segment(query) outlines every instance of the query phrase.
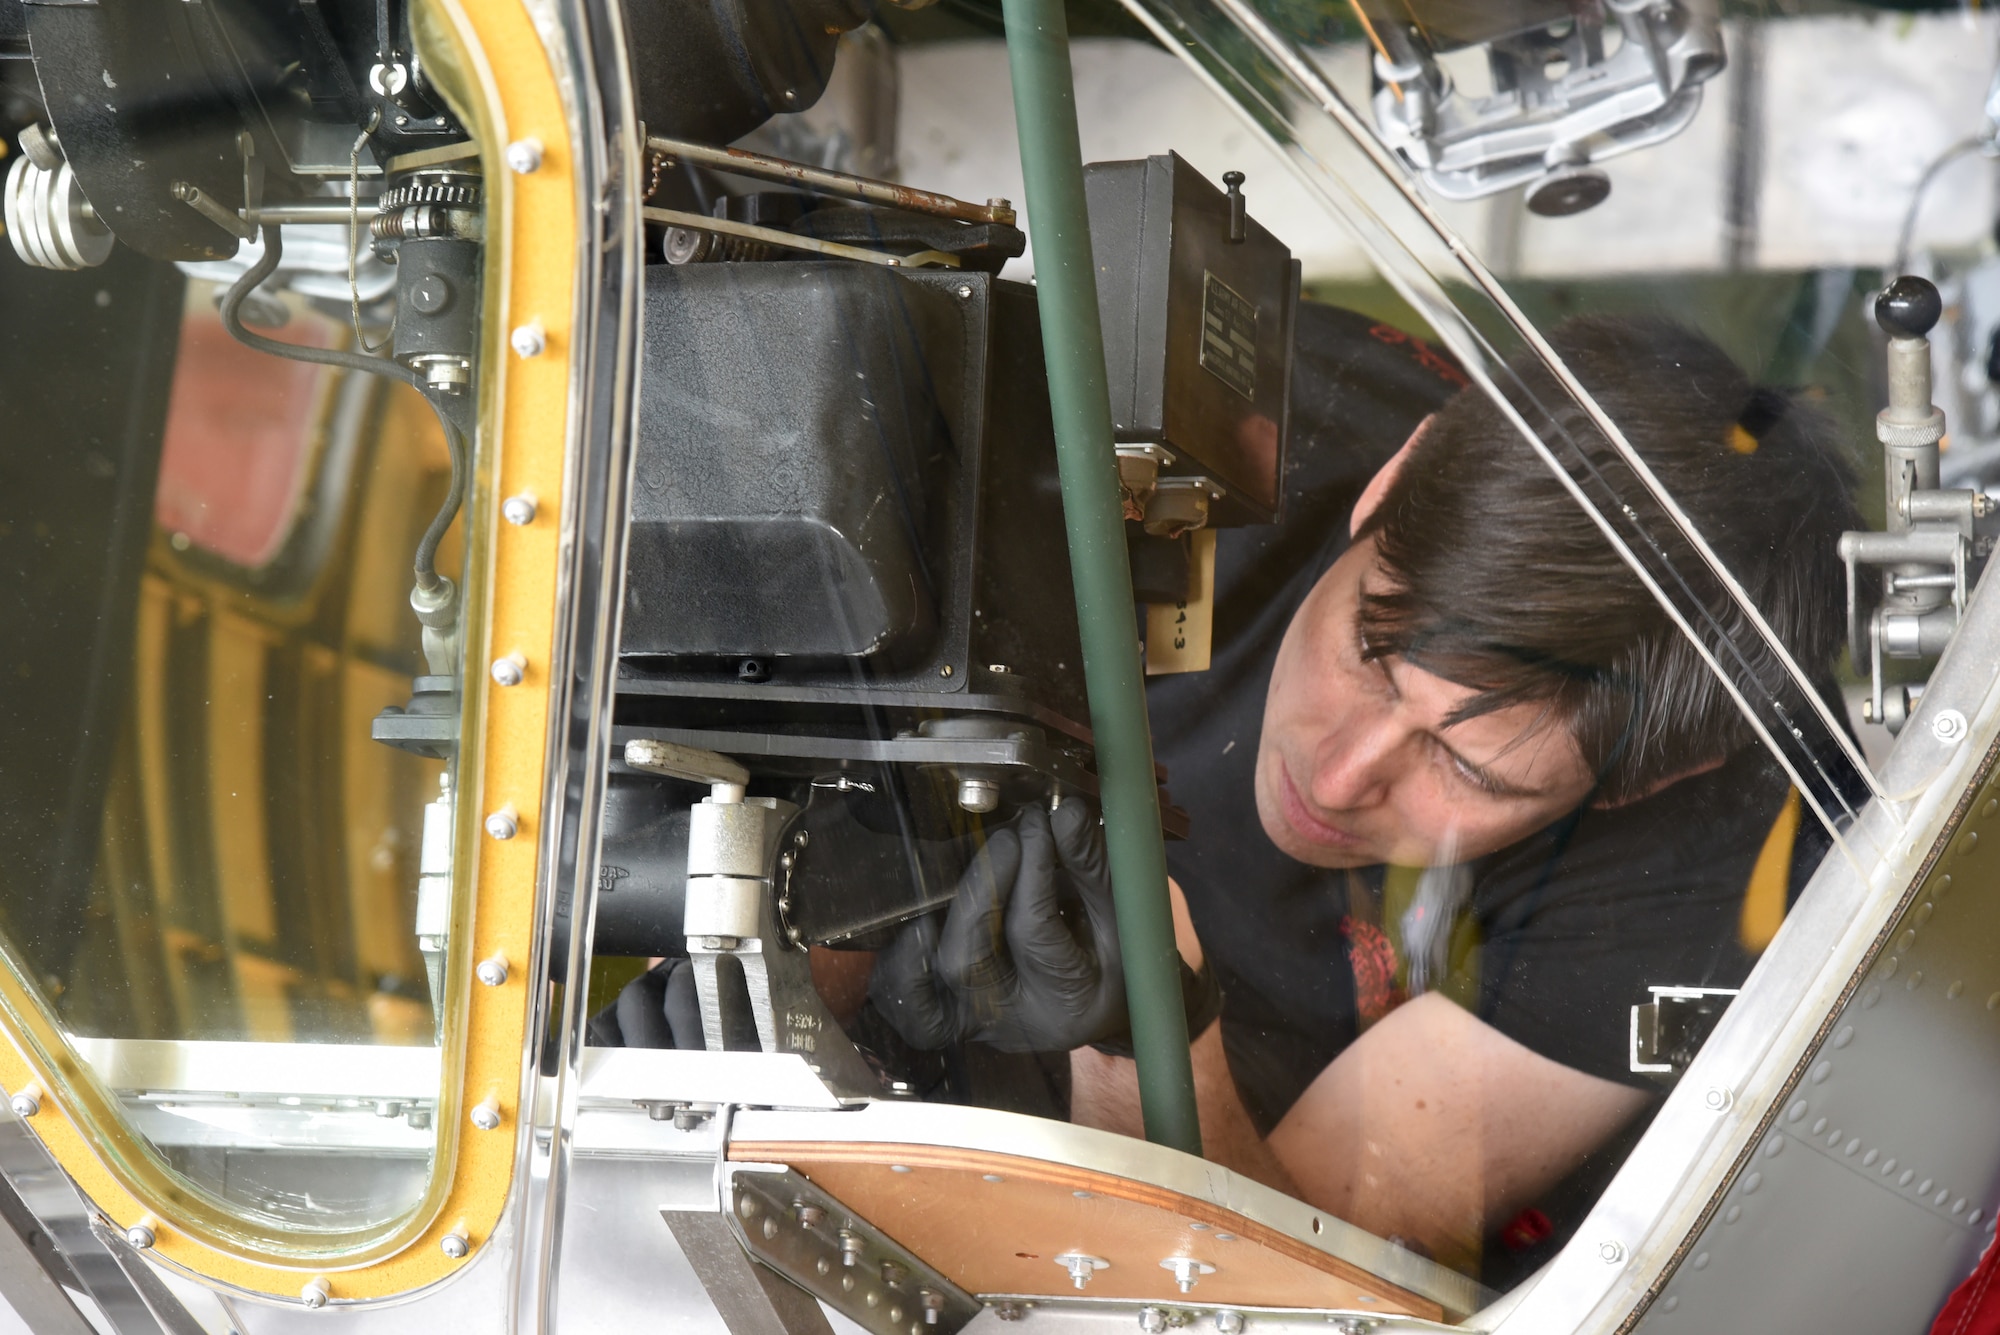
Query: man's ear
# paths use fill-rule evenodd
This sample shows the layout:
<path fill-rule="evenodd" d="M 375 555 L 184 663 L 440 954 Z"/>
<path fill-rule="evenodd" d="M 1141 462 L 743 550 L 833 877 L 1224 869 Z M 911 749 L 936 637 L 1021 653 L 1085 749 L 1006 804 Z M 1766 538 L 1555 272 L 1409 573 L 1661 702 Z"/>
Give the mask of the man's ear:
<path fill-rule="evenodd" d="M 1427 415 L 1417 426 L 1406 441 L 1390 459 L 1384 463 L 1368 484 L 1354 506 L 1350 519 L 1350 536 L 1359 531 L 1383 501 L 1414 447 L 1424 434 L 1434 417 Z"/>
<path fill-rule="evenodd" d="M 1627 796 L 1617 801 L 1597 801 L 1590 804 L 1593 808 L 1607 810 L 1623 807 L 1650 797 L 1681 781 L 1716 770 L 1726 763 L 1728 757 L 1718 757 L 1709 761 L 1692 766 L 1661 778 L 1641 791 Z"/>

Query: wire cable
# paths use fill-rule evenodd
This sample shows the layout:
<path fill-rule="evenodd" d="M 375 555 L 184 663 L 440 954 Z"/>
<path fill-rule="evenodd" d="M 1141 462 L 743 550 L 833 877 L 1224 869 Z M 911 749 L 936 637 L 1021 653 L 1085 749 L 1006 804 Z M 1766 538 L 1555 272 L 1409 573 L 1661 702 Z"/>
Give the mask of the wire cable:
<path fill-rule="evenodd" d="M 335 349 L 316 348 L 275 340 L 248 330 L 241 321 L 241 306 L 250 293 L 277 271 L 282 258 L 281 228 L 268 222 L 262 226 L 263 256 L 236 280 L 224 296 L 220 310 L 226 330 L 242 344 L 266 354 L 290 360 L 325 365 L 395 379 L 423 392 L 423 383 L 417 373 L 388 358 Z M 437 589 L 441 579 L 435 568 L 436 552 L 462 504 L 466 483 L 465 442 L 439 405 L 427 393 L 423 397 L 437 417 L 443 431 L 450 463 L 450 477 L 446 497 L 418 544 L 413 562 L 417 587 L 427 592 Z"/>
<path fill-rule="evenodd" d="M 1887 277 L 1892 280 L 1906 271 L 1915 230 L 1926 195 L 1939 175 L 1949 166 L 1967 153 L 1984 150 L 1990 155 L 1999 147 L 1991 133 L 1962 139 L 1946 149 L 1927 166 L 1916 185 L 1900 229 L 1891 269 Z"/>

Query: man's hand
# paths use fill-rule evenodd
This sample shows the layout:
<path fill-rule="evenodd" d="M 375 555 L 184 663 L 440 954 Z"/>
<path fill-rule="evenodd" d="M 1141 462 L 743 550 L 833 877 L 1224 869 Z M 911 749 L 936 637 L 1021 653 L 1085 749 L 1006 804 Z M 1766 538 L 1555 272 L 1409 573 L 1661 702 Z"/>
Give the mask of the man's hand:
<path fill-rule="evenodd" d="M 1122 1033 L 1127 1026 L 1125 991 L 1103 840 L 1094 807 L 1071 797 L 1051 817 L 1038 806 L 1025 807 L 1013 827 L 994 831 L 962 877 L 953 903 L 941 924 L 936 914 L 912 921 L 877 960 L 869 992 L 875 1006 L 905 1040 L 920 1049 L 933 1050 L 967 1040 L 979 1040 L 1007 1052 L 1060 1052 Z M 1064 914 L 1065 900 L 1082 910 L 1074 927 Z"/>

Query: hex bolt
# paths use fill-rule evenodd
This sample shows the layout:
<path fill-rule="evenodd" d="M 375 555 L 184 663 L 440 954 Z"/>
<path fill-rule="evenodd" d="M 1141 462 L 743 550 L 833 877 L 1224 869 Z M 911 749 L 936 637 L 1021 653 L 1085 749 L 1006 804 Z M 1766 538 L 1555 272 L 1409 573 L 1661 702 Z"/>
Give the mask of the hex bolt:
<path fill-rule="evenodd" d="M 695 1130 L 710 1118 L 710 1112 L 684 1106 L 674 1110 L 672 1119 L 675 1129 L 683 1132 Z"/>
<path fill-rule="evenodd" d="M 530 494 L 524 492 L 508 498 L 503 503 L 501 508 L 503 518 L 510 524 L 516 526 L 525 526 L 531 524 L 536 517 L 538 508 L 535 498 Z"/>
<path fill-rule="evenodd" d="M 484 823 L 484 829 L 492 839 L 503 841 L 510 840 L 519 833 L 518 813 L 510 803 L 488 815 Z M 503 971 L 502 981 L 504 981 L 504 965 Z"/>
<path fill-rule="evenodd" d="M 134 1249 L 145 1250 L 153 1248 L 157 1240 L 154 1229 L 144 1222 L 133 1225 L 124 1232 L 126 1240 Z"/>
<path fill-rule="evenodd" d="M 1953 744 L 1964 738 L 1968 730 L 1967 720 L 1960 711 L 1952 709 L 1946 709 L 1939 712 L 1932 721 L 1932 732 L 1937 741 L 1947 744 Z"/>
<path fill-rule="evenodd" d="M 1160 1267 L 1169 1270 L 1174 1276 L 1181 1293 L 1185 1294 L 1191 1292 L 1201 1276 L 1214 1273 L 1217 1267 L 1192 1257 L 1176 1256 L 1163 1259 L 1159 1263 Z"/>
<path fill-rule="evenodd" d="M 1109 1262 L 1100 1257 L 1078 1252 L 1066 1252 L 1053 1257 L 1055 1263 L 1064 1267 L 1070 1276 L 1076 1289 L 1081 1290 L 1087 1286 L 1096 1271 L 1108 1268 Z"/>
<path fill-rule="evenodd" d="M 301 1289 L 300 1300 L 305 1307 L 312 1310 L 317 1310 L 326 1306 L 330 1297 L 330 1282 L 323 1277 L 316 1277 Z"/>
<path fill-rule="evenodd" d="M 519 174 L 531 174 L 538 170 L 543 161 L 544 151 L 541 141 L 531 136 L 509 143 L 505 151 L 505 158 L 510 169 Z"/>
<path fill-rule="evenodd" d="M 34 1117 L 39 1113 L 41 1092 L 35 1084 L 29 1084 L 11 1098 L 11 1106 L 16 1115 L 24 1119 Z"/>
<path fill-rule="evenodd" d="M 801 1202 L 795 1205 L 795 1217 L 802 1228 L 809 1230 L 814 1229 L 825 1221 L 825 1211 L 820 1207 Z"/>
<path fill-rule="evenodd" d="M 880 1267 L 880 1272 L 883 1282 L 892 1287 L 899 1287 L 908 1277 L 908 1269 L 895 1261 L 883 1261 Z"/>
<path fill-rule="evenodd" d="M 958 785 L 957 803 L 966 811 L 980 814 L 992 812 L 999 805 L 1000 793 L 999 785 L 992 780 L 979 778 L 963 779 Z"/>
<path fill-rule="evenodd" d="M 850 1230 L 842 1229 L 838 1235 L 843 1266 L 851 1267 L 856 1265 L 864 1252 L 865 1245 L 862 1238 Z"/>
<path fill-rule="evenodd" d="M 510 336 L 510 346 L 519 358 L 528 359 L 541 355 L 547 349 L 547 337 L 541 321 L 537 318 L 512 330 Z"/>
<path fill-rule="evenodd" d="M 374 1109 L 375 1115 L 381 1118 L 390 1119 L 401 1118 L 405 1107 L 400 1100 L 382 1099 L 375 1102 Z"/>
<path fill-rule="evenodd" d="M 470 1119 L 474 1127 L 483 1131 L 491 1131 L 499 1128 L 502 1122 L 500 1110 L 496 1099 L 490 1097 L 472 1109 Z"/>
<path fill-rule="evenodd" d="M 1605 1239 L 1598 1244 L 1598 1253 L 1601 1260 L 1608 1264 L 1619 1264 L 1625 1259 L 1625 1250 L 1621 1244 L 1615 1240 Z"/>
<path fill-rule="evenodd" d="M 997 1319 L 1004 1322 L 1016 1322 L 1022 1320 L 1027 1314 L 1025 1305 L 1017 1302 L 1003 1301 L 994 1308 L 994 1313 Z"/>
<path fill-rule="evenodd" d="M 1711 1087 L 1705 1092 L 1704 1103 L 1710 1110 L 1720 1113 L 1728 1110 L 1733 1105 L 1733 1095 L 1729 1090 L 1719 1087 Z"/>
<path fill-rule="evenodd" d="M 1168 1322 L 1166 1313 L 1158 1307 L 1148 1306 L 1141 1309 L 1139 1313 L 1139 1328 L 1148 1335 L 1158 1335 L 1166 1329 Z"/>
<path fill-rule="evenodd" d="M 919 1289 L 918 1299 L 924 1311 L 924 1320 L 927 1325 L 936 1325 L 944 1306 L 944 1298 L 942 1294 L 930 1288 Z"/>
<path fill-rule="evenodd" d="M 509 964 L 504 954 L 497 953 L 479 962 L 475 969 L 476 976 L 481 983 L 490 987 L 499 987 L 507 982 L 509 975 Z"/>
<path fill-rule="evenodd" d="M 470 1248 L 469 1241 L 463 1233 L 455 1231 L 444 1236 L 440 1243 L 441 1249 L 448 1258 L 455 1260 L 463 1259 L 469 1254 Z"/>
<path fill-rule="evenodd" d="M 527 662 L 519 652 L 512 652 L 496 660 L 491 664 L 490 673 L 493 681 L 503 687 L 519 686 L 525 679 Z"/>
<path fill-rule="evenodd" d="M 1243 1314 L 1237 1311 L 1224 1309 L 1214 1313 L 1214 1324 L 1219 1335 L 1239 1335 L 1245 1324 Z"/>

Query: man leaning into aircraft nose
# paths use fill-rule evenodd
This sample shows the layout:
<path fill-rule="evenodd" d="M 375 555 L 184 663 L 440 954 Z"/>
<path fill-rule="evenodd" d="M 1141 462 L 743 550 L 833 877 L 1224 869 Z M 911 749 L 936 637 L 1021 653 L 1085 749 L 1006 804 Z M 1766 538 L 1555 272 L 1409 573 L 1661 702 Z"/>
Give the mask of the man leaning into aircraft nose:
<path fill-rule="evenodd" d="M 1167 847 L 1206 1154 L 1368 1229 L 1462 1264 L 1536 1260 L 1574 1226 L 1656 1100 L 1658 1087 L 1629 1068 L 1629 1011 L 1651 985 L 1738 987 L 1761 944 L 1744 900 L 1756 866 L 1777 860 L 1774 914 L 1826 845 L 1811 827 L 1791 846 L 1798 799 L 1697 652 L 1496 406 L 1439 353 L 1399 330 L 1326 306 L 1301 308 L 1283 522 L 1219 534 L 1212 668 L 1149 684 L 1156 747 L 1193 835 Z M 1560 328 L 1552 342 L 1726 563 L 1805 670 L 1830 683 L 1844 600 L 1836 535 L 1858 523 L 1833 427 L 1806 403 L 1754 385 L 1707 339 L 1663 321 L 1590 317 Z M 1026 1052 L 1070 1050 L 1076 1122 L 1139 1134 L 1135 1066 L 1120 1050 L 1124 999 L 1096 813 L 1075 801 L 1023 812 L 967 873 L 949 914 L 912 924 L 876 963 L 870 1001 L 907 1040 L 926 1049 L 972 1038 Z M 1564 432 L 1627 499 L 1643 489 L 1542 368 L 1522 361 L 1510 397 L 1546 440 Z M 1698 562 L 1663 514 L 1640 508 L 1639 519 L 1677 565 Z"/>

